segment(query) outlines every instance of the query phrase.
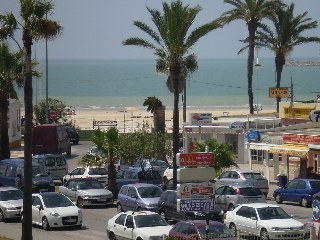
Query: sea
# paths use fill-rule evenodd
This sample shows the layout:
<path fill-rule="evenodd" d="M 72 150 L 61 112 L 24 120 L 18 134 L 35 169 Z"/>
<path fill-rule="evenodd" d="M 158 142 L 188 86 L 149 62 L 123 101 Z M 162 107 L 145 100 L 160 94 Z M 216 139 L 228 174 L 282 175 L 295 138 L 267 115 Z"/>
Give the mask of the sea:
<path fill-rule="evenodd" d="M 133 60 L 55 60 L 48 59 L 48 97 L 61 100 L 69 107 L 75 110 L 95 109 L 108 110 L 116 109 L 123 110 L 128 107 L 143 108 L 143 101 L 150 96 L 156 96 L 169 109 L 173 107 L 173 95 L 166 86 L 166 76 L 155 73 L 155 59 Z M 241 108 L 248 107 L 247 82 L 247 58 L 239 59 L 198 59 L 198 70 L 188 77 L 185 100 L 189 109 L 205 108 L 216 109 Z M 320 66 L 285 66 L 282 73 L 281 87 L 289 87 L 290 97 L 281 99 L 283 101 L 298 101 L 306 101 L 315 100 L 320 93 Z M 275 67 L 273 58 L 265 59 L 259 58 L 260 68 L 254 67 L 253 83 L 254 103 L 269 108 L 275 107 L 275 98 L 269 98 L 269 88 L 275 87 Z M 40 60 L 37 69 L 42 73 L 42 77 L 33 79 L 34 105 L 46 98 L 46 66 L 44 60 Z M 23 90 L 18 89 L 19 98 L 23 105 Z M 319 59 L 294 59 L 298 61 L 319 61 Z M 183 97 L 181 93 L 180 100 L 182 106 Z"/>

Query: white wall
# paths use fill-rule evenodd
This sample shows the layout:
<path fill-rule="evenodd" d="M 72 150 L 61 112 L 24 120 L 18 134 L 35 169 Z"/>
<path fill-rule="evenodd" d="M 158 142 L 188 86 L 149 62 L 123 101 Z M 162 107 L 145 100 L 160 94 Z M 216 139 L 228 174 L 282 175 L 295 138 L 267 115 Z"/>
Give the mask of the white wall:
<path fill-rule="evenodd" d="M 21 144 L 21 104 L 19 100 L 13 99 L 9 99 L 8 116 L 8 128 L 9 142 L 10 148 L 20 146 Z"/>

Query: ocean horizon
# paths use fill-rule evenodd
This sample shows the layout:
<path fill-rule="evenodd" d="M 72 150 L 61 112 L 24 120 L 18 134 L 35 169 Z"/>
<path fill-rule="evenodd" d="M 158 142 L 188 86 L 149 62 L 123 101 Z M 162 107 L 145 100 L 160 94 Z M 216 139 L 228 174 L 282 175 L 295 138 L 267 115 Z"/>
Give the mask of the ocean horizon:
<path fill-rule="evenodd" d="M 167 108 L 173 108 L 173 94 L 166 88 L 166 76 L 157 74 L 155 70 L 155 60 L 150 59 L 136 60 L 49 60 L 48 67 L 48 97 L 58 99 L 75 109 L 98 109 L 109 110 L 130 107 L 142 108 L 144 100 L 150 96 L 155 96 L 160 99 Z M 198 70 L 187 79 L 187 89 L 186 100 L 188 108 L 215 108 L 219 109 L 238 108 L 248 107 L 247 82 L 247 58 L 241 59 L 198 59 Z M 285 66 L 282 74 L 281 87 L 290 87 L 292 80 L 294 92 L 293 101 L 305 101 L 314 100 L 320 92 L 320 86 L 319 82 L 320 66 Z M 275 70 L 273 58 L 265 59 L 259 57 L 260 69 L 254 68 L 253 83 L 254 102 L 268 108 L 275 108 L 275 98 L 269 98 L 269 87 L 275 87 Z M 45 98 L 46 83 L 45 76 L 45 61 L 39 59 L 38 71 L 42 72 L 43 77 L 33 80 L 34 105 Z M 18 96 L 23 105 L 23 90 L 18 88 Z M 301 61 L 308 60 L 319 61 L 319 59 L 293 59 Z M 283 98 L 282 101 L 290 101 L 290 98 Z M 180 98 L 182 107 L 182 96 Z"/>

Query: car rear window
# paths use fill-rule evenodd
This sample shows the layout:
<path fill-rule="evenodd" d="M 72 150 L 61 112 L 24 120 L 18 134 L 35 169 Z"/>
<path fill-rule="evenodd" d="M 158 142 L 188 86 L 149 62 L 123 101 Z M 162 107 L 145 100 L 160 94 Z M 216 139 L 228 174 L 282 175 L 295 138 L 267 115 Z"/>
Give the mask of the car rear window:
<path fill-rule="evenodd" d="M 88 171 L 89 175 L 107 175 L 108 173 L 107 169 L 105 168 L 90 168 L 89 173 Z"/>
<path fill-rule="evenodd" d="M 161 179 L 161 176 L 159 172 L 155 171 L 140 171 L 138 175 L 140 180 L 156 179 Z"/>
<path fill-rule="evenodd" d="M 253 188 L 250 187 L 246 188 L 242 188 L 238 189 L 240 190 L 240 195 L 247 196 L 256 196 L 263 195 L 263 194 L 261 190 L 257 188 Z"/>
<path fill-rule="evenodd" d="M 316 190 L 320 189 L 320 181 L 310 181 L 310 185 L 312 189 L 318 189 Z"/>
<path fill-rule="evenodd" d="M 250 179 L 259 180 L 264 179 L 264 178 L 261 173 L 242 173 L 242 174 L 244 178 L 249 180 Z"/>

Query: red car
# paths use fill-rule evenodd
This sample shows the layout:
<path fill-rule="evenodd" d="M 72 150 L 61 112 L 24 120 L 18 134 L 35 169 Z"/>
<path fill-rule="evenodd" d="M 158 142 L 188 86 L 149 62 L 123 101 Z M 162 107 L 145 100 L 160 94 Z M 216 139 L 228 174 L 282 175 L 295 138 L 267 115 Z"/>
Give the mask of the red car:
<path fill-rule="evenodd" d="M 206 221 L 204 220 L 194 220 L 192 221 L 181 221 L 175 224 L 169 233 L 169 237 L 174 237 L 178 240 L 193 239 L 201 240 L 205 240 L 206 238 Z M 210 221 L 209 224 L 209 239 L 218 239 L 231 240 L 235 240 L 237 239 L 228 228 L 223 224 L 219 222 L 214 221 Z"/>

